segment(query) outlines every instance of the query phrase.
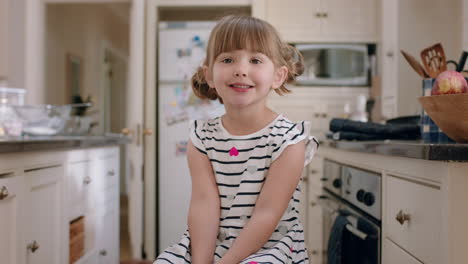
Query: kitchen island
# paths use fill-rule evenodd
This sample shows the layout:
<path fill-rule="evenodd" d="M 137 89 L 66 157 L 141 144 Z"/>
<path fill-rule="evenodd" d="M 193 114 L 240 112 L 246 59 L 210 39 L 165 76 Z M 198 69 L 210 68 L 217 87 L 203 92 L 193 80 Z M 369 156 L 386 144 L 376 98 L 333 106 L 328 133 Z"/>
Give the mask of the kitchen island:
<path fill-rule="evenodd" d="M 129 138 L 118 135 L 104 135 L 102 136 L 72 136 L 28 137 L 6 138 L 0 139 L 0 210 L 3 220 L 0 226 L 0 253 L 3 263 L 51 263 L 55 264 L 68 263 L 119 263 L 119 220 L 120 208 L 119 204 L 120 166 L 120 146 L 129 142 Z"/>

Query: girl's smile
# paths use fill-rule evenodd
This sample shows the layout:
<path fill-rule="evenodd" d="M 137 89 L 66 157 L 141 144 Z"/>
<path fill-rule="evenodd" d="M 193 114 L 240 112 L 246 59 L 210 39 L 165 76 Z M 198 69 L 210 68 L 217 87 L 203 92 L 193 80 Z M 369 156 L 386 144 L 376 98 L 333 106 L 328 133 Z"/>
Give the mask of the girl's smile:
<path fill-rule="evenodd" d="M 229 87 L 230 87 L 237 92 L 241 92 L 242 93 L 247 92 L 255 86 L 251 85 L 250 85 L 242 83 L 234 83 L 229 85 Z"/>

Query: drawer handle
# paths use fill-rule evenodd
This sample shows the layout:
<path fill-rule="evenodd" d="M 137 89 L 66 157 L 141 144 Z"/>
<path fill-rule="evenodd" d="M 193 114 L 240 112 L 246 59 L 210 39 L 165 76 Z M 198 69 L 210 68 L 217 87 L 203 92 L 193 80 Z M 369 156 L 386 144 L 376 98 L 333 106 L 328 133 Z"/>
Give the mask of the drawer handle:
<path fill-rule="evenodd" d="M 33 242 L 28 244 L 27 247 L 27 249 L 31 251 L 33 253 L 39 249 L 40 247 L 37 241 L 35 239 Z"/>
<path fill-rule="evenodd" d="M 108 171 L 107 175 L 108 173 L 108 176 L 114 176 L 115 175 L 115 171 L 113 170 L 109 170 L 111 171 Z"/>
<path fill-rule="evenodd" d="M 2 200 L 8 197 L 9 193 L 7 188 L 5 186 L 2 186 L 1 190 L 0 188 L 0 200 Z"/>
<path fill-rule="evenodd" d="M 84 185 L 85 183 L 87 185 L 91 183 L 91 178 L 88 176 L 87 175 L 84 179 L 83 183 L 84 181 Z"/>
<path fill-rule="evenodd" d="M 410 215 L 408 214 L 403 213 L 403 212 L 404 211 L 400 210 L 396 217 L 396 220 L 402 225 L 403 225 L 405 221 L 410 221 Z"/>

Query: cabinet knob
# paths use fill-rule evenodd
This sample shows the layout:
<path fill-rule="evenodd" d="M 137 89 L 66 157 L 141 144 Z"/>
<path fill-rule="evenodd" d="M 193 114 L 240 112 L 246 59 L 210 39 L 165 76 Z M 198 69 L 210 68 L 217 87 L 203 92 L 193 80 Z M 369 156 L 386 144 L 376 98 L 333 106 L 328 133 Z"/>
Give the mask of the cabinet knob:
<path fill-rule="evenodd" d="M 321 116 L 323 118 L 327 118 L 328 114 L 327 116 L 327 113 L 322 113 Z"/>
<path fill-rule="evenodd" d="M 320 117 L 320 113 L 315 113 L 314 116 L 315 117 L 317 118 Z"/>
<path fill-rule="evenodd" d="M 312 201 L 311 200 L 310 205 L 312 207 L 314 207 L 318 204 L 316 202 Z"/>
<path fill-rule="evenodd" d="M 127 135 L 131 135 L 135 132 L 134 131 L 128 128 L 124 128 L 121 130 L 121 134 Z"/>
<path fill-rule="evenodd" d="M 314 15 L 318 18 L 321 18 L 322 17 L 322 13 L 318 12 Z"/>
<path fill-rule="evenodd" d="M 319 172 L 316 170 L 312 170 L 314 169 L 310 170 L 310 173 L 312 174 L 316 174 Z"/>
<path fill-rule="evenodd" d="M 404 211 L 400 210 L 397 215 L 396 218 L 397 221 L 402 225 L 403 225 L 405 221 L 410 221 L 410 215 L 408 214 L 403 213 L 403 212 Z"/>
<path fill-rule="evenodd" d="M 27 245 L 27 249 L 31 251 L 33 253 L 39 249 L 40 247 L 37 241 L 35 239 L 34 241 L 30 243 Z"/>
<path fill-rule="evenodd" d="M 149 136 L 153 135 L 153 130 L 151 129 L 144 129 L 143 131 L 143 135 L 145 135 Z"/>
<path fill-rule="evenodd" d="M 329 17 L 328 16 L 328 13 L 322 13 L 322 17 L 325 18 Z"/>
<path fill-rule="evenodd" d="M 106 250 L 102 250 L 98 253 L 102 256 L 106 256 L 107 255 L 107 251 Z"/>
<path fill-rule="evenodd" d="M 8 189 L 4 186 L 2 186 L 2 188 L 0 190 L 0 200 L 2 200 L 8 197 L 9 193 Z"/>
<path fill-rule="evenodd" d="M 391 58 L 392 57 L 394 56 L 394 52 L 392 51 L 387 51 L 386 54 L 386 56 Z"/>
<path fill-rule="evenodd" d="M 115 176 L 115 171 L 113 170 L 111 170 L 107 172 L 107 175 L 110 176 Z"/>
<path fill-rule="evenodd" d="M 308 182 L 308 177 L 303 177 L 302 180 L 305 184 L 306 183 Z"/>
<path fill-rule="evenodd" d="M 83 181 L 83 183 L 87 185 L 91 183 L 92 180 L 91 179 L 89 176 L 86 176 Z"/>

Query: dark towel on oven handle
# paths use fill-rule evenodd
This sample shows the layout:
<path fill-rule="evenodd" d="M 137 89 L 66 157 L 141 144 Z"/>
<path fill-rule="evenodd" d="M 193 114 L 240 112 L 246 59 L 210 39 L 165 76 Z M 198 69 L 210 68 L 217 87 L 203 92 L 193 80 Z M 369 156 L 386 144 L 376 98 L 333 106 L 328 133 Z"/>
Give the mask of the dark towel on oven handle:
<path fill-rule="evenodd" d="M 327 257 L 328 261 L 326 262 L 329 264 L 342 264 L 343 239 L 343 235 L 346 229 L 346 225 L 350 223 L 347 219 L 345 215 L 339 214 L 335 219 L 335 220 L 330 233 L 330 237 L 328 242 Z"/>

